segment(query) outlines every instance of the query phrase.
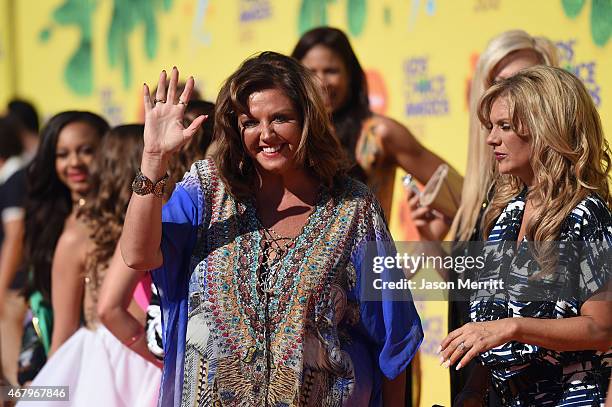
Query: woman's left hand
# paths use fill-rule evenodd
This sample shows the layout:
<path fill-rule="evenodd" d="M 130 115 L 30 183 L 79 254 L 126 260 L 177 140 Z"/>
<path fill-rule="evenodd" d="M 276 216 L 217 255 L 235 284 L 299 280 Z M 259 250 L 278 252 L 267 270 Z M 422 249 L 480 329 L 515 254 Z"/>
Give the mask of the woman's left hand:
<path fill-rule="evenodd" d="M 466 365 L 476 356 L 482 353 L 512 340 L 516 329 L 516 321 L 512 318 L 498 320 L 481 322 L 471 322 L 466 324 L 460 328 L 450 332 L 440 345 L 439 351 L 441 362 L 447 368 L 459 361 L 456 367 L 457 370 Z"/>

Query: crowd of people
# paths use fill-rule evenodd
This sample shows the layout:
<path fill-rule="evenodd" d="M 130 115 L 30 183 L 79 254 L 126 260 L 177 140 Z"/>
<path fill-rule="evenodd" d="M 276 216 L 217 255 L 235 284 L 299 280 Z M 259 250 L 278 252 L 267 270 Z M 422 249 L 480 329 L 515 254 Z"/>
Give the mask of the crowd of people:
<path fill-rule="evenodd" d="M 469 274 L 480 282 L 502 274 L 515 283 L 496 291 L 473 290 L 470 301 L 449 297 L 449 333 L 439 346 L 440 362 L 450 370 L 453 406 L 604 406 L 612 371 L 612 311 L 609 282 L 612 235 L 612 199 L 609 188 L 611 157 L 596 107 L 580 79 L 560 68 L 553 43 L 515 29 L 493 38 L 480 56 L 470 90 L 467 168 L 463 177 L 433 152 L 424 147 L 404 125 L 369 109 L 366 76 L 346 35 L 336 28 L 320 27 L 304 33 L 289 56 L 267 50 L 247 59 L 225 81 L 214 104 L 199 99 L 192 76 L 179 83 L 179 70 L 162 71 L 154 91 L 143 85 L 144 123 L 110 127 L 103 117 L 91 112 L 65 110 L 48 119 L 38 137 L 38 116 L 30 104 L 14 100 L 0 120 L 0 353 L 3 383 L 18 386 L 69 386 L 70 401 L 52 401 L 46 405 L 104 406 L 410 406 L 410 364 L 423 339 L 423 326 L 408 290 L 401 299 L 383 290 L 374 297 L 365 294 L 371 256 L 392 257 L 397 253 L 387 226 L 394 192 L 406 195 L 421 241 L 453 241 L 452 256 L 462 256 L 474 248 L 469 242 L 484 242 L 485 269 Z M 425 204 L 416 190 L 393 191 L 395 169 L 401 168 L 425 185 L 443 166 L 452 206 L 438 200 Z M 527 282 L 555 280 L 551 276 L 565 276 L 547 298 L 525 298 Z M 551 258 L 545 242 L 590 243 L 568 257 Z M 385 264 L 380 279 L 392 281 L 405 271 Z M 443 272 L 455 282 L 466 276 L 451 269 Z"/>

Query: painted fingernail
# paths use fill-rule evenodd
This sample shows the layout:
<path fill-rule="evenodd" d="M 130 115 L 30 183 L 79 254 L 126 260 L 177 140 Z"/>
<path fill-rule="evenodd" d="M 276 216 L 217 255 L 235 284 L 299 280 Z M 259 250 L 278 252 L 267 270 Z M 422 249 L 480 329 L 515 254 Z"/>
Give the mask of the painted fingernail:
<path fill-rule="evenodd" d="M 177 67 L 175 66 L 173 66 L 173 70 L 177 70 Z"/>
<path fill-rule="evenodd" d="M 461 369 L 462 367 L 461 363 L 458 363 L 455 369 L 457 370 L 457 371 Z"/>
<path fill-rule="evenodd" d="M 444 363 L 445 360 L 443 356 L 440 356 L 439 360 L 440 358 L 440 365 Z"/>
<path fill-rule="evenodd" d="M 451 359 L 449 359 L 445 362 L 444 367 L 448 369 L 449 368 L 451 363 L 450 360 Z"/>
<path fill-rule="evenodd" d="M 441 345 L 437 348 L 436 353 L 437 354 L 439 354 L 440 353 L 442 349 Z"/>

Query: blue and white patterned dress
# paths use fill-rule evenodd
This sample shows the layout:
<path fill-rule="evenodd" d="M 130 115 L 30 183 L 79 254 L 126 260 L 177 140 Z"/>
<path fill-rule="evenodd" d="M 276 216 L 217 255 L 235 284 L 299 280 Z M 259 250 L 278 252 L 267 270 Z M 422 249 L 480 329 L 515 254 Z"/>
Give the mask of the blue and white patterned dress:
<path fill-rule="evenodd" d="M 333 193 L 324 191 L 302 231 L 284 257 L 268 273 L 273 293 L 267 299 L 260 293 L 258 275 L 262 262 L 262 232 L 253 203 L 238 201 L 229 195 L 212 160 L 196 162 L 177 187 L 162 213 L 163 228 L 162 249 L 165 264 L 152 274 L 161 296 L 165 360 L 160 399 L 161 406 L 354 406 L 381 406 L 382 374 L 392 379 L 404 370 L 415 353 L 423 337 L 420 321 L 412 302 L 362 301 L 360 294 L 360 272 L 367 242 L 390 242 L 390 237 L 379 205 L 363 184 L 347 179 L 344 189 Z"/>
<path fill-rule="evenodd" d="M 485 290 L 473 293 L 470 311 L 472 321 L 486 321 L 513 317 L 518 318 L 525 317 L 555 319 L 579 316 L 582 304 L 597 291 L 604 288 L 610 277 L 610 248 L 612 244 L 612 215 L 604 201 L 595 195 L 588 196 L 574 209 L 563 224 L 558 244 L 566 248 L 559 252 L 557 268 L 554 273 L 540 279 L 535 278 L 542 269 L 534 258 L 525 238 L 517 250 L 516 243 L 520 229 L 525 205 L 526 189 L 506 206 L 489 235 L 487 245 L 496 249 L 485 251 L 487 270 L 479 273 L 478 280 L 485 281 L 491 278 L 502 278 L 506 283 L 503 289 Z M 479 356 L 480 361 L 491 369 L 493 383 L 504 404 L 510 406 L 599 406 L 604 404 L 612 365 L 612 352 L 582 351 L 560 352 L 532 345 L 515 342 L 509 342 L 484 353 Z M 592 242 L 587 244 L 575 242 Z"/>

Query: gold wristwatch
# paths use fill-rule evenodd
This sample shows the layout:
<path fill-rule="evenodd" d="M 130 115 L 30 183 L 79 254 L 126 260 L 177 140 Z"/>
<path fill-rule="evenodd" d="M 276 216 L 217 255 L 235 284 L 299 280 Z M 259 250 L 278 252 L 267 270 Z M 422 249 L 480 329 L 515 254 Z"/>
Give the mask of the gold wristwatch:
<path fill-rule="evenodd" d="M 161 179 L 154 184 L 154 183 L 139 170 L 137 174 L 132 183 L 132 190 L 135 194 L 143 196 L 153 193 L 152 194 L 157 197 L 161 197 L 163 196 L 166 184 L 170 174 L 167 174 Z"/>

